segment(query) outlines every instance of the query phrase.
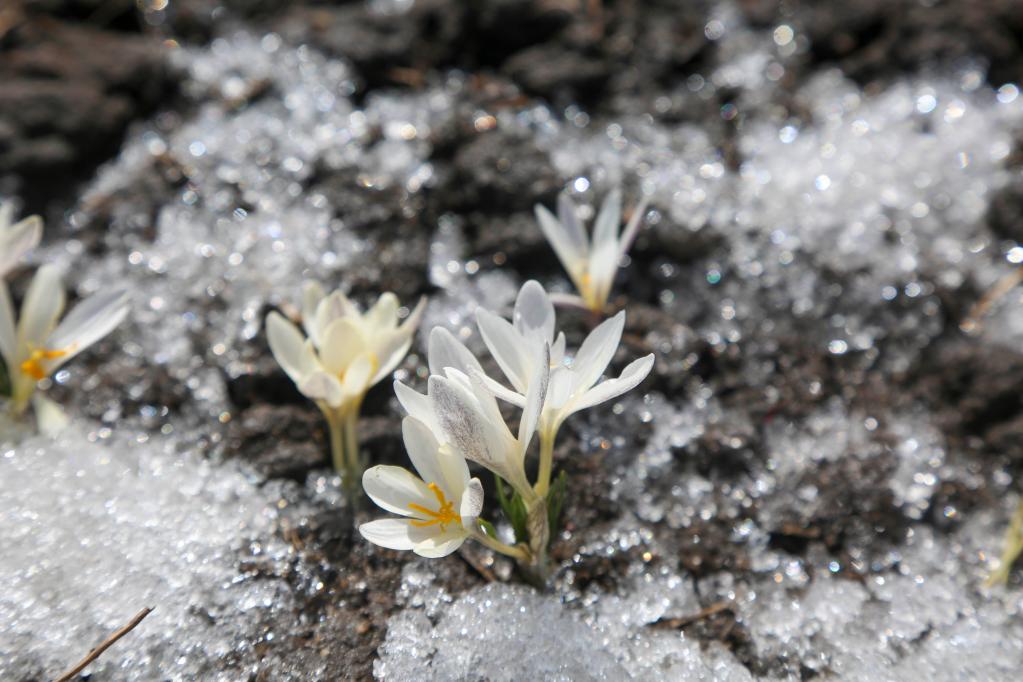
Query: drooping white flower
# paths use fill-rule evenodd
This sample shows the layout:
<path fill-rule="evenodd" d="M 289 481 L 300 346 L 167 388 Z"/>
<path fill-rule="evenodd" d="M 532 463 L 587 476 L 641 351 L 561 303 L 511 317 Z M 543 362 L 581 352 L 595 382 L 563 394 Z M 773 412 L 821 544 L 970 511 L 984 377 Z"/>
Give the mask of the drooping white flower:
<path fill-rule="evenodd" d="M 512 323 L 485 309 L 477 310 L 477 322 L 482 338 L 511 385 L 510 389 L 484 375 L 480 369 L 478 375 L 487 388 L 498 397 L 518 406 L 527 405 L 526 392 L 537 370 L 535 366 L 538 356 L 535 349 L 542 344 L 550 344 L 550 382 L 538 429 L 542 434 L 556 432 L 565 419 L 576 412 L 615 398 L 634 388 L 646 378 L 654 364 L 654 354 L 630 362 L 618 377 L 598 382 L 616 353 L 624 327 L 625 315 L 624 310 L 598 325 L 587 337 L 569 363 L 566 362 L 564 333 L 555 334 L 555 313 L 553 304 L 541 284 L 531 280 L 522 286 L 516 300 Z"/>
<path fill-rule="evenodd" d="M 51 375 L 61 366 L 112 331 L 128 315 L 127 292 L 123 290 L 98 292 L 82 301 L 58 324 L 65 305 L 65 295 L 60 275 L 55 265 L 44 265 L 36 273 L 26 293 L 16 325 L 10 295 L 5 285 L 0 281 L 0 351 L 11 379 L 13 404 L 16 412 L 23 411 L 35 391 L 37 382 Z M 37 395 L 37 415 L 54 414 L 53 406 Z"/>
<path fill-rule="evenodd" d="M 550 350 L 546 343 L 536 346 L 537 359 L 531 364 L 532 369 L 520 405 L 523 409 L 517 435 L 513 435 L 502 416 L 492 391 L 487 388 L 481 366 L 469 350 L 444 328 L 435 328 L 430 335 L 428 357 L 431 374 L 426 395 L 420 394 L 400 382 L 395 383 L 396 396 L 408 414 L 425 424 L 443 446 L 470 460 L 477 462 L 503 478 L 523 495 L 532 495 L 524 469 L 525 454 L 537 426 L 548 390 Z"/>
<path fill-rule="evenodd" d="M 357 408 L 368 389 L 392 373 L 407 353 L 424 308 L 425 299 L 420 302 L 404 322 L 399 325 L 397 297 L 392 293 L 384 293 L 370 309 L 363 313 L 339 290 L 327 295 L 319 285 L 311 282 L 305 285 L 303 296 L 303 325 L 306 335 L 279 313 L 272 312 L 267 319 L 268 340 L 274 357 L 304 395 L 332 409 L 344 411 L 350 408 Z"/>
<path fill-rule="evenodd" d="M 384 547 L 397 550 L 410 550 L 423 557 L 443 557 L 457 550 L 466 539 L 474 534 L 483 505 L 483 489 L 479 480 L 470 477 L 466 461 L 450 448 L 442 447 L 429 427 L 413 417 L 406 417 L 402 424 L 403 437 L 407 451 L 418 476 L 401 467 L 393 466 L 374 466 L 363 474 L 363 486 L 366 493 L 378 506 L 401 517 L 375 520 L 358 526 L 360 533 L 369 541 Z"/>
<path fill-rule="evenodd" d="M 15 267 L 25 254 L 37 246 L 41 238 L 43 226 L 40 216 L 30 216 L 16 223 L 13 222 L 14 205 L 8 202 L 0 205 L 0 279 L 2 279 Z"/>
<path fill-rule="evenodd" d="M 635 210 L 624 230 L 619 234 L 618 230 L 621 213 L 621 192 L 615 188 L 605 199 L 594 224 L 592 239 L 588 237 L 572 201 L 565 192 L 558 197 L 558 218 L 540 204 L 535 207 L 536 217 L 544 234 L 575 285 L 580 296 L 557 297 L 565 302 L 577 304 L 598 313 L 604 311 L 617 271 L 619 262 L 629 249 L 638 231 L 647 201 L 646 197 Z"/>

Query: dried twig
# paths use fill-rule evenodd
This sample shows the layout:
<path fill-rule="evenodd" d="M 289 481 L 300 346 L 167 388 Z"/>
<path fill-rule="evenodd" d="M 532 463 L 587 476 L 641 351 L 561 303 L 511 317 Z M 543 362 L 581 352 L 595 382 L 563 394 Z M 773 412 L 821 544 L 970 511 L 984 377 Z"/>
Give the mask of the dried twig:
<path fill-rule="evenodd" d="M 735 611 L 734 602 L 727 600 L 723 600 L 707 607 L 694 614 L 676 618 L 661 619 L 651 624 L 655 627 L 664 628 L 679 629 L 715 614 L 724 611 Z"/>
<path fill-rule="evenodd" d="M 487 582 L 498 582 L 499 580 L 495 573 L 481 562 L 475 557 L 470 555 L 464 549 L 458 553 L 460 557 L 468 566 L 474 570 Z"/>
<path fill-rule="evenodd" d="M 987 292 L 986 291 L 971 309 L 966 317 L 960 324 L 960 329 L 965 332 L 970 333 L 977 331 L 980 325 L 981 320 L 991 307 L 995 303 L 1010 292 L 1014 288 L 1023 281 L 1023 266 L 1000 278 Z"/>
<path fill-rule="evenodd" d="M 135 628 L 154 609 L 147 607 L 137 613 L 130 622 L 112 634 L 98 646 L 90 651 L 74 668 L 57 678 L 55 682 L 68 682 L 85 669 L 91 663 L 97 659 L 100 655 L 121 638 Z"/>

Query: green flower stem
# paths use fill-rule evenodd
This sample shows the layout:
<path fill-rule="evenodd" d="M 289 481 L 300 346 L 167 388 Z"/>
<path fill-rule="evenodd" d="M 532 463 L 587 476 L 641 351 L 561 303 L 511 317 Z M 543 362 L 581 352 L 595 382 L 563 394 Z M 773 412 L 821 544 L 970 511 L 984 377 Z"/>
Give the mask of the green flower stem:
<path fill-rule="evenodd" d="M 346 463 L 348 472 L 356 472 L 357 476 L 360 476 L 364 468 L 360 453 L 358 433 L 359 405 L 357 405 L 347 412 L 344 423 L 345 441 L 346 445 L 345 450 L 348 459 Z"/>
<path fill-rule="evenodd" d="M 557 426 L 550 428 L 544 428 L 540 430 L 540 453 L 539 466 L 535 488 L 536 494 L 541 498 L 545 499 L 549 490 L 551 480 L 553 463 L 553 454 L 555 442 L 558 430 Z"/>
<path fill-rule="evenodd" d="M 11 414 L 16 418 L 21 418 L 25 413 L 37 388 L 37 382 L 32 377 L 14 372 L 8 378 L 11 390 L 11 400 L 9 406 Z"/>
<path fill-rule="evenodd" d="M 1013 516 L 1006 534 L 1003 553 L 1001 557 L 998 570 L 991 574 L 986 582 L 988 586 L 1006 583 L 1013 565 L 1023 551 L 1023 499 Z"/>
<path fill-rule="evenodd" d="M 359 453 L 358 422 L 360 405 L 358 403 L 340 408 L 332 408 L 325 404 L 319 404 L 328 424 L 332 463 L 335 470 L 342 475 L 345 487 L 350 491 L 357 491 L 363 470 L 362 463 Z"/>
<path fill-rule="evenodd" d="M 512 546 L 501 542 L 491 537 L 477 527 L 472 533 L 472 537 L 485 546 L 497 552 L 510 557 L 523 564 L 529 564 L 533 561 L 529 550 L 521 546 Z"/>

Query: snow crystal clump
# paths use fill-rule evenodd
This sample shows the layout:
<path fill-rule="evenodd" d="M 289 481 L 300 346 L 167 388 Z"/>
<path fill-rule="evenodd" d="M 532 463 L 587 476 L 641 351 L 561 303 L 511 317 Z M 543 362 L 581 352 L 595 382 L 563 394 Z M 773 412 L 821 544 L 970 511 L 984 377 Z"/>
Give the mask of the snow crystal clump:
<path fill-rule="evenodd" d="M 563 606 L 556 596 L 540 594 L 524 586 L 493 584 L 469 592 L 452 601 L 443 591 L 431 587 L 425 600 L 419 595 L 416 608 L 409 608 L 393 617 L 373 671 L 378 679 L 398 682 L 428 679 L 487 679 L 495 682 L 528 679 L 552 680 L 693 679 L 745 682 L 753 679 L 748 670 L 718 645 L 702 650 L 699 643 L 669 630 L 641 629 L 665 610 L 665 585 L 659 582 L 649 590 L 639 590 L 634 597 L 598 601 L 599 608 L 580 611 Z M 661 607 L 650 610 L 652 591 Z"/>
<path fill-rule="evenodd" d="M 68 668 L 145 606 L 155 609 L 133 632 L 103 655 L 88 671 L 98 679 L 237 679 L 260 659 L 252 645 L 278 614 L 287 614 L 294 601 L 288 583 L 256 573 L 258 566 L 288 555 L 288 548 L 271 533 L 277 510 L 243 474 L 231 466 L 210 464 L 179 452 L 169 440 L 110 436 L 109 431 L 91 432 L 76 422 L 58 439 L 25 436 L 21 442 L 0 442 L 0 516 L 0 584 L 0 679 L 50 679 Z M 0 416 L 0 433 L 15 434 L 14 426 Z"/>

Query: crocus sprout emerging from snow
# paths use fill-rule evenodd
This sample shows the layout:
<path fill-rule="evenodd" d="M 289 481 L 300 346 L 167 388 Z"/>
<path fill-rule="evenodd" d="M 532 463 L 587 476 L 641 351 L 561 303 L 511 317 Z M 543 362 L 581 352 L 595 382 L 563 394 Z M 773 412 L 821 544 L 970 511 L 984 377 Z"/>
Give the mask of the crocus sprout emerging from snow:
<path fill-rule="evenodd" d="M 0 204 L 0 281 L 19 263 L 23 256 L 38 245 L 42 234 L 42 222 L 39 216 L 31 216 L 13 224 L 13 204 L 9 203 Z"/>
<path fill-rule="evenodd" d="M 82 301 L 58 324 L 65 305 L 65 295 L 60 275 L 55 265 L 45 265 L 37 271 L 26 293 L 16 325 L 10 295 L 5 285 L 0 281 L 0 350 L 11 381 L 11 408 L 16 415 L 22 415 L 30 402 L 34 404 L 42 430 L 52 431 L 63 423 L 63 415 L 59 407 L 36 392 L 37 383 L 53 374 L 59 367 L 108 334 L 121 323 L 127 313 L 127 292 L 120 290 L 98 292 Z"/>
<path fill-rule="evenodd" d="M 303 287 L 302 324 L 306 335 L 279 313 L 272 312 L 267 319 L 268 340 L 274 357 L 304 395 L 315 401 L 327 419 L 330 430 L 333 462 L 337 471 L 345 473 L 350 484 L 358 480 L 363 468 L 358 453 L 357 423 L 361 404 L 366 393 L 371 387 L 392 373 L 407 353 L 424 308 L 425 299 L 421 301 L 403 323 L 399 324 L 399 301 L 393 293 L 384 293 L 371 308 L 363 314 L 340 290 L 327 295 L 318 284 L 310 282 Z"/>
<path fill-rule="evenodd" d="M 546 573 L 546 550 L 551 535 L 549 509 L 553 447 L 558 428 L 568 415 L 618 396 L 640 384 L 653 366 L 653 354 L 631 363 L 618 378 L 597 383 L 617 349 L 624 324 L 624 312 L 603 323 L 588 336 L 570 364 L 565 362 L 565 334 L 555 335 L 555 317 L 551 300 L 539 284 L 531 280 L 520 289 L 511 324 L 491 312 L 480 310 L 477 320 L 481 335 L 514 388 L 509 389 L 486 375 L 476 357 L 447 330 L 435 327 L 430 336 L 428 354 L 430 374 L 426 396 L 396 381 L 396 395 L 408 415 L 405 425 L 405 445 L 422 479 L 400 478 L 389 468 L 376 467 L 363 477 L 367 494 L 384 508 L 408 518 L 403 520 L 377 521 L 362 527 L 363 535 L 372 542 L 396 549 L 411 549 L 427 557 L 451 553 L 469 536 L 523 563 L 542 579 Z M 459 472 L 467 459 L 486 467 L 511 487 L 521 504 L 524 536 L 516 545 L 501 544 L 486 528 L 491 527 L 478 519 L 478 507 L 466 504 L 468 473 L 455 475 L 431 467 L 436 460 Z M 541 444 L 540 467 L 536 483 L 528 481 L 524 460 L 531 439 L 538 430 Z M 512 434 L 498 408 L 498 396 L 522 409 L 517 435 Z M 427 490 L 434 494 L 431 504 L 395 497 L 400 481 L 411 481 L 399 490 L 425 498 Z M 381 492 L 381 485 L 391 491 L 389 498 Z"/>
<path fill-rule="evenodd" d="M 554 296 L 554 301 L 582 306 L 596 313 L 603 313 L 617 272 L 619 262 L 627 252 L 636 236 L 647 202 L 645 198 L 635 210 L 621 235 L 618 231 L 621 212 L 621 192 L 615 189 L 605 198 L 594 224 L 592 239 L 588 237 L 572 201 L 565 192 L 558 197 L 558 218 L 540 204 L 535 207 L 536 216 L 542 230 L 577 289 L 579 296 Z"/>

